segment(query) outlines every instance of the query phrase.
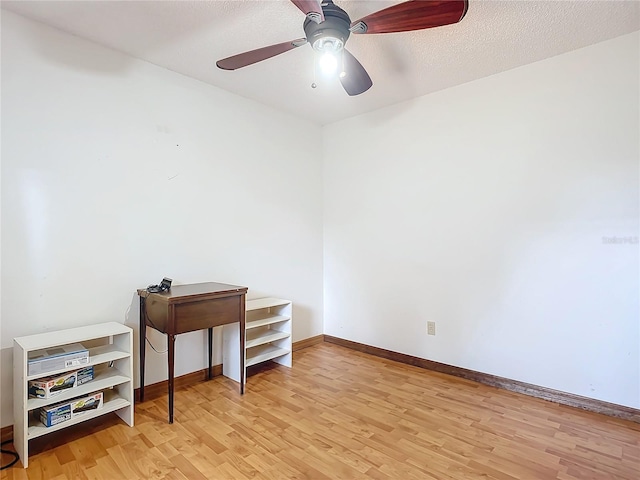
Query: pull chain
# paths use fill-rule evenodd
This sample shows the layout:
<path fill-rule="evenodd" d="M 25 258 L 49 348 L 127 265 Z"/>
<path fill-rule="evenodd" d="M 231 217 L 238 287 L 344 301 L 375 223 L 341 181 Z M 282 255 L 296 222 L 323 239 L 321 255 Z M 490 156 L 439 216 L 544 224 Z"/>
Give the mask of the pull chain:
<path fill-rule="evenodd" d="M 318 62 L 316 61 L 317 59 L 317 54 L 314 50 L 313 72 L 313 81 L 311 85 L 312 90 L 313 89 L 317 88 L 317 82 L 316 84 L 317 78 L 317 66 Z"/>

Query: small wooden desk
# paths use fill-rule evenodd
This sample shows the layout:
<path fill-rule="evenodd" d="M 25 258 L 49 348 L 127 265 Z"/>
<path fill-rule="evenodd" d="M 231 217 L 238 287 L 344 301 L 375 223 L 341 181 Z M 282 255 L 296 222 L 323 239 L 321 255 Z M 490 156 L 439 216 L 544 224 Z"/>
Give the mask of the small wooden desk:
<path fill-rule="evenodd" d="M 140 300 L 140 402 L 144 401 L 144 387 L 146 336 L 146 327 L 148 326 L 167 335 L 168 345 L 168 384 L 169 406 L 169 423 L 173 423 L 174 389 L 174 369 L 175 335 L 208 328 L 208 379 L 212 378 L 212 343 L 213 327 L 238 322 L 240 323 L 240 341 L 238 346 L 240 350 L 240 393 L 244 395 L 245 373 L 244 363 L 245 323 L 245 299 L 247 287 L 216 283 L 202 283 L 198 284 L 172 286 L 169 291 L 160 293 L 150 293 L 145 289 L 137 290 Z"/>

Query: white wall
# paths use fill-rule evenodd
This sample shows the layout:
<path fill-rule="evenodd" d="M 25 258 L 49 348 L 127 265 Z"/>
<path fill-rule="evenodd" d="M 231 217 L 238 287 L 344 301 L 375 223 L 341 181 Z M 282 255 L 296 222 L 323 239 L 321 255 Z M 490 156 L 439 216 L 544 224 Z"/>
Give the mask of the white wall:
<path fill-rule="evenodd" d="M 639 37 L 636 33 L 325 127 L 324 254 L 325 333 L 399 352 L 632 407 L 640 408 L 639 215 Z M 436 336 L 426 336 L 426 321 L 437 321 Z M 615 237 L 636 243 L 605 244 L 602 237 Z"/>
<path fill-rule="evenodd" d="M 638 237 L 639 156 L 638 33 L 325 127 L 324 131 L 324 189 L 325 333 L 413 355 L 625 405 L 640 407 L 638 244 L 603 244 L 602 237 Z M 216 281 L 248 285 L 251 296 L 280 295 L 294 300 L 294 341 L 323 333 L 323 209 L 318 127 L 190 79 L 2 11 L 2 169 L 0 426 L 11 424 L 11 343 L 14 336 L 110 320 L 122 321 L 137 329 L 137 289 L 169 275 L 177 283 Z M 205 367 L 205 340 L 201 332 L 178 337 L 177 375 Z M 148 350 L 148 383 L 166 379 L 165 358 Z M 426 320 L 437 321 L 437 336 L 426 336 Z M 164 350 L 163 336 L 150 334 L 153 343 Z"/>
<path fill-rule="evenodd" d="M 318 139 L 320 127 L 215 88 L 3 11 L 2 16 L 2 329 L 2 427 L 11 424 L 11 355 L 12 337 L 106 321 L 124 322 L 137 330 L 138 308 L 136 289 L 170 276 L 176 284 L 212 281 L 249 286 L 249 297 L 272 295 L 292 299 L 294 306 L 293 341 L 322 334 L 322 184 L 321 150 Z M 205 367 L 206 340 L 202 331 L 177 337 L 176 376 Z M 147 384 L 166 379 L 166 355 L 156 355 L 148 348 Z M 150 338 L 159 350 L 167 348 L 164 336 L 151 333 Z"/>

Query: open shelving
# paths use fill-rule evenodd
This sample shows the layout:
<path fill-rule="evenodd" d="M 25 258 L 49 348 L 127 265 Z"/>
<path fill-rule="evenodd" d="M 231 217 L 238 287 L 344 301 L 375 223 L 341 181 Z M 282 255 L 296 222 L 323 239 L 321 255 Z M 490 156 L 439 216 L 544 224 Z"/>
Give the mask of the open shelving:
<path fill-rule="evenodd" d="M 33 335 L 14 338 L 13 354 L 14 418 L 13 432 L 14 446 L 20 457 L 24 468 L 28 468 L 28 441 L 33 439 L 114 411 L 127 425 L 134 425 L 133 351 L 133 332 L 130 327 L 114 322 L 100 324 Z M 62 374 L 79 369 L 77 366 L 49 371 L 44 374 L 28 375 L 28 362 L 32 352 L 77 343 L 85 345 L 89 352 L 89 366 L 94 366 L 94 379 L 84 384 L 77 386 L 51 398 L 29 398 L 28 381 L 48 376 Z M 103 394 L 103 407 L 49 427 L 41 423 L 38 413 L 41 408 L 101 391 Z"/>
<path fill-rule="evenodd" d="M 245 368 L 270 360 L 287 367 L 291 367 L 291 337 L 292 305 L 291 301 L 277 298 L 268 297 L 246 301 L 246 325 L 244 354 L 245 358 Z M 239 341 L 239 324 L 231 324 L 223 326 L 223 374 L 236 381 L 240 380 L 239 362 L 237 345 Z"/>

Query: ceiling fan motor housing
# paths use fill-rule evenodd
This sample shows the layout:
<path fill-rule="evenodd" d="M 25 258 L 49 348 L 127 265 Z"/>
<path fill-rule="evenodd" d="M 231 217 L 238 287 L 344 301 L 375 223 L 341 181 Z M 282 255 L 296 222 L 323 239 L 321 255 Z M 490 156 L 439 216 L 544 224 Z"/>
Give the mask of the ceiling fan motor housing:
<path fill-rule="evenodd" d="M 350 29 L 351 21 L 347 13 L 330 1 L 322 4 L 323 11 L 325 20 L 319 24 L 308 18 L 305 21 L 303 26 L 307 40 L 315 50 L 323 50 L 328 43 L 337 51 L 342 50 L 350 34 Z"/>

